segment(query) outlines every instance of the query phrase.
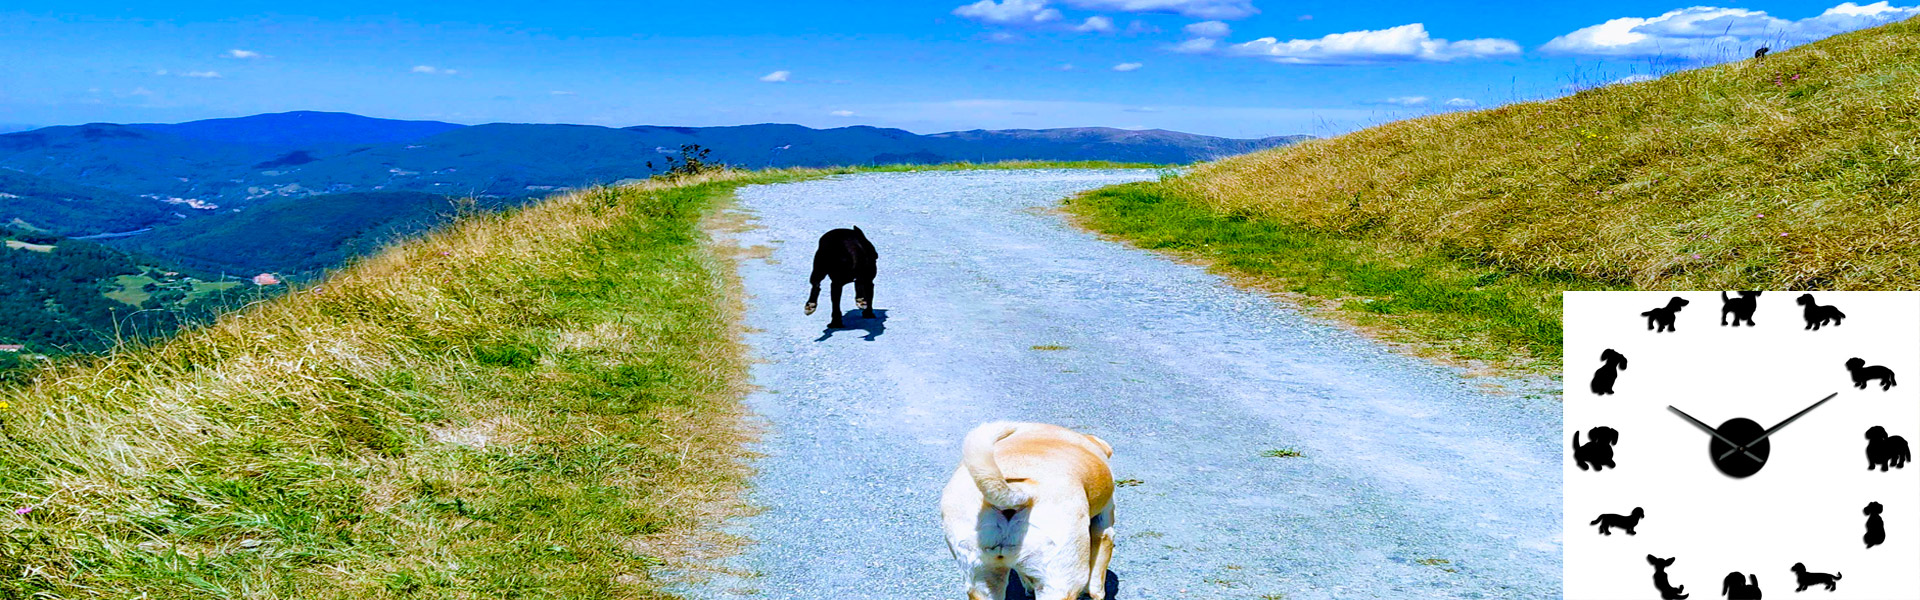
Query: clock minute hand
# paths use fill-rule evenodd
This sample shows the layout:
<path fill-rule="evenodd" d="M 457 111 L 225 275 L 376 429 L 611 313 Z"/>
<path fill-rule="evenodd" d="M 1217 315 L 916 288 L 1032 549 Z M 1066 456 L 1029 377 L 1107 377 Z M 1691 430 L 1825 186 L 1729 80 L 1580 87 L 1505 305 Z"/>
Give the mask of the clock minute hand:
<path fill-rule="evenodd" d="M 1837 396 L 1837 393 L 1833 393 L 1765 431 L 1758 437 L 1744 445 L 1737 445 L 1735 449 L 1723 454 L 1721 458 L 1731 455 L 1734 451 L 1744 450 L 1749 446 L 1767 438 L 1773 434 L 1812 410 Z"/>
<path fill-rule="evenodd" d="M 1733 447 L 1755 461 L 1765 462 L 1762 458 L 1756 456 L 1739 443 L 1729 439 L 1710 426 L 1669 404 L 1669 410 L 1675 413 L 1710 435 Z"/>

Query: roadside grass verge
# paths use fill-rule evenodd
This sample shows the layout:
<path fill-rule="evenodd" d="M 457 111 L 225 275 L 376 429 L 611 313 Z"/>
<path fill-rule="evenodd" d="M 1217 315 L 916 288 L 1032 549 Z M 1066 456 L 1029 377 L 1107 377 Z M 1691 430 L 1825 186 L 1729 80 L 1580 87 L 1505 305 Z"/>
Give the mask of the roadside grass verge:
<path fill-rule="evenodd" d="M 0 598 L 659 598 L 655 568 L 700 563 L 728 546 L 709 526 L 734 509 L 743 472 L 738 414 L 744 374 L 729 265 L 704 248 L 697 220 L 738 185 L 803 177 L 811 171 L 733 172 L 570 193 L 514 212 L 465 216 L 459 223 L 361 260 L 318 283 L 157 344 L 55 364 L 25 386 L 0 391 L 0 588 Z"/>
<path fill-rule="evenodd" d="M 1668 75 L 1657 80 L 1592 89 L 1554 100 L 1404 120 L 1345 135 L 1198 165 L 1181 176 L 1094 192 L 1067 205 L 1089 227 L 1148 247 L 1185 253 L 1256 284 L 1335 309 L 1334 316 L 1448 354 L 1489 360 L 1541 373 L 1559 370 L 1559 291 L 1589 289 L 1912 289 L 1920 282 L 1920 155 L 1920 21 L 1911 20 L 1841 35 L 1768 56 Z"/>

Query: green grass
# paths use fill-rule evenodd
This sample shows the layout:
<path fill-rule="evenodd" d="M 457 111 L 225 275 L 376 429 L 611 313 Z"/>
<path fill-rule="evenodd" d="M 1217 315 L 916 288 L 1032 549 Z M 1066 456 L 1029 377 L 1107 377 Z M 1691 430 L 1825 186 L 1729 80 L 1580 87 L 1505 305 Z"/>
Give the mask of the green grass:
<path fill-rule="evenodd" d="M 148 274 L 118 276 L 114 280 L 113 289 L 107 290 L 104 295 L 111 299 L 133 306 L 141 306 L 152 294 L 144 290 L 144 285 L 151 283 L 161 283 Z M 191 286 L 184 301 L 191 301 L 242 285 L 238 282 L 224 281 L 220 282 L 194 281 Z"/>
<path fill-rule="evenodd" d="M 1148 247 L 1186 254 L 1260 287 L 1290 293 L 1342 320 L 1439 356 L 1473 358 L 1537 373 L 1558 370 L 1560 291 L 1586 289 L 1911 289 L 1920 282 L 1920 153 L 1920 20 L 1840 35 L 1769 56 L 1674 74 L 1649 82 L 1608 86 L 1557 99 L 1400 121 L 1350 134 L 1208 163 L 1163 180 L 1097 191 L 1067 206 L 1089 227 Z"/>
<path fill-rule="evenodd" d="M 1288 458 L 1305 456 L 1302 452 L 1289 446 L 1288 448 L 1272 449 L 1261 452 L 1263 457 Z"/>
<path fill-rule="evenodd" d="M 68 362 L 42 374 L 29 387 L 6 390 L 0 429 L 0 597 L 86 598 L 663 598 L 655 568 L 699 561 L 701 549 L 726 547 L 709 526 L 730 510 L 741 475 L 736 409 L 745 367 L 736 343 L 729 266 L 704 249 L 698 220 L 739 185 L 796 176 L 729 173 L 690 181 L 582 191 L 517 212 L 473 217 L 449 229 L 389 249 L 298 293 L 252 308 L 162 344 Z"/>

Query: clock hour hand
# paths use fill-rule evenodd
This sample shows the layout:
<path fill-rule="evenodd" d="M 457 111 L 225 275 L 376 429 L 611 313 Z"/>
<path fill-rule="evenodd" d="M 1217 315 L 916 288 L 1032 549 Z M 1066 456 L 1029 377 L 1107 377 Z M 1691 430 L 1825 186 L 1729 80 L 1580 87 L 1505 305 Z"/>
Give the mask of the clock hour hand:
<path fill-rule="evenodd" d="M 1745 446 L 1726 437 L 1710 426 L 1704 423 L 1671 405 L 1668 406 L 1670 410 L 1713 437 L 1735 448 L 1735 450 L 1743 453 L 1750 458 L 1756 461 L 1765 462 L 1762 458 L 1747 450 Z"/>
<path fill-rule="evenodd" d="M 1836 397 L 1838 393 L 1833 393 L 1785 420 L 1766 430 L 1756 438 L 1746 444 L 1734 444 L 1736 448 L 1721 455 L 1722 460 L 1736 451 L 1743 451 L 1749 446 L 1767 438 L 1771 435 L 1815 408 Z"/>

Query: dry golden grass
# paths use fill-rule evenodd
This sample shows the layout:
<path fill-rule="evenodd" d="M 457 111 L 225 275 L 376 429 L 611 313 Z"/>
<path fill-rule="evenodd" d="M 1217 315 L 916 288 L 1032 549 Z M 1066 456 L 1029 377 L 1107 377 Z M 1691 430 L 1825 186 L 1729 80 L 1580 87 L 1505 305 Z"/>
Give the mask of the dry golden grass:
<path fill-rule="evenodd" d="M 1304 291 L 1405 322 L 1415 338 L 1442 339 L 1460 352 L 1542 366 L 1558 357 L 1558 291 L 1588 288 L 1681 289 L 1890 289 L 1920 287 L 1920 111 L 1920 22 L 1909 21 L 1834 37 L 1767 57 L 1678 73 L 1649 82 L 1601 87 L 1554 100 L 1406 120 L 1345 135 L 1201 165 L 1184 176 L 1112 190 L 1069 205 L 1097 229 L 1183 251 L 1287 290 Z"/>

